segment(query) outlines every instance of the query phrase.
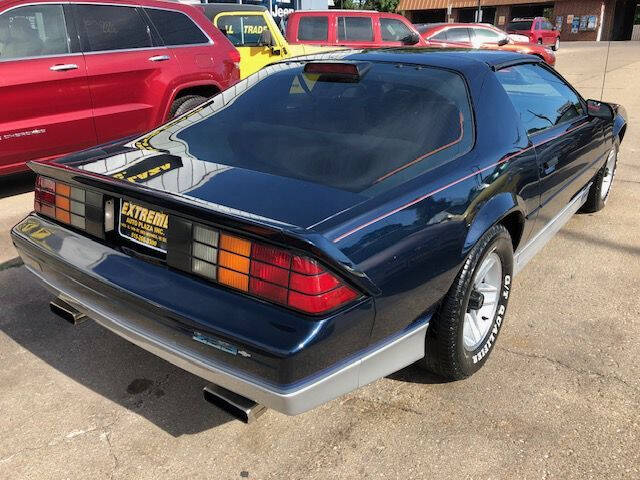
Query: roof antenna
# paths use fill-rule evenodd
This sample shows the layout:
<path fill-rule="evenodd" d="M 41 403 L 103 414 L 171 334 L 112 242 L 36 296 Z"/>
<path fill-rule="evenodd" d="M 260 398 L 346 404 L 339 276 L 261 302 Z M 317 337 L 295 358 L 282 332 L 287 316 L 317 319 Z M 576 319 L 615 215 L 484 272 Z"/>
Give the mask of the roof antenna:
<path fill-rule="evenodd" d="M 601 92 L 600 101 L 603 101 L 603 97 L 604 93 L 606 79 L 608 66 L 609 57 L 611 44 L 611 40 L 609 40 L 608 43 L 606 58 L 604 72 Z"/>

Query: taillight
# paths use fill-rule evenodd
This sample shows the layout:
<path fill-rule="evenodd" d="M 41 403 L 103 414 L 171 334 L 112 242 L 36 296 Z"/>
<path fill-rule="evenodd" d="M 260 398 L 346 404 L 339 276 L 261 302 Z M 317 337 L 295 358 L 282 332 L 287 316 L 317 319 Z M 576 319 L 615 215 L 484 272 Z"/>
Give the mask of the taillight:
<path fill-rule="evenodd" d="M 34 200 L 34 210 L 39 213 L 97 236 L 102 236 L 102 224 L 101 220 L 102 210 L 102 196 L 68 184 L 45 177 L 38 176 L 36 180 Z"/>
<path fill-rule="evenodd" d="M 241 60 L 241 56 L 238 50 L 234 48 L 233 48 L 228 51 L 228 56 L 230 60 L 234 63 L 236 67 L 239 67 L 240 65 Z"/>
<path fill-rule="evenodd" d="M 331 311 L 352 301 L 359 297 L 358 293 L 339 278 L 316 261 L 305 256 L 294 254 L 284 249 L 267 245 L 198 225 L 193 226 L 191 271 L 217 283 L 310 314 L 321 314 Z"/>

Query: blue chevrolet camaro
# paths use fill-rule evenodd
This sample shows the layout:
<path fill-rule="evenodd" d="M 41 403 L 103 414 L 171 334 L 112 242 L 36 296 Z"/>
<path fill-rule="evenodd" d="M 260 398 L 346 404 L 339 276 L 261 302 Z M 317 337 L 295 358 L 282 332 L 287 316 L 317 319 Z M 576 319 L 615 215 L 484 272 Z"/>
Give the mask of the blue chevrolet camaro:
<path fill-rule="evenodd" d="M 52 163 L 31 163 L 37 177 L 34 212 L 13 229 L 12 238 L 28 269 L 57 294 L 51 308 L 72 322 L 88 317 L 143 348 L 213 383 L 204 390 L 208 399 L 250 420 L 266 406 L 287 414 L 299 414 L 415 362 L 447 379 L 461 379 L 475 373 L 487 360 L 503 326 L 513 277 L 576 211 L 599 211 L 607 200 L 615 172 L 618 148 L 627 128 L 623 107 L 582 98 L 559 74 L 534 57 L 503 52 L 410 50 L 341 51 L 271 65 L 179 118 L 143 136 L 78 153 Z"/>

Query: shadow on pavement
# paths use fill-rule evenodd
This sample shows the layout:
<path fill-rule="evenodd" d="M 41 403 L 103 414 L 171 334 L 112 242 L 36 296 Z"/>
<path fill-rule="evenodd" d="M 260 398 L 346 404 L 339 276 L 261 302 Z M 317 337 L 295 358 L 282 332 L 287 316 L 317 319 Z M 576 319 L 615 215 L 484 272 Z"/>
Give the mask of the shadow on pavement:
<path fill-rule="evenodd" d="M 640 256 L 640 247 L 636 247 L 631 245 L 627 245 L 594 236 L 584 232 L 574 232 L 567 229 L 564 229 L 559 232 L 560 236 L 571 239 L 590 243 L 613 251 L 617 253 L 624 252 L 636 256 Z"/>
<path fill-rule="evenodd" d="M 449 381 L 427 371 L 422 368 L 415 363 L 387 376 L 386 378 L 397 381 L 409 383 L 424 384 L 440 384 L 449 383 Z"/>
<path fill-rule="evenodd" d="M 99 394 L 147 419 L 174 437 L 202 432 L 235 419 L 225 412 L 209 404 L 203 399 L 202 390 L 207 382 L 139 348 L 89 320 L 75 327 L 51 313 L 48 305 L 53 296 L 36 282 L 23 266 L 0 271 L 0 306 L 0 330 L 22 347 L 66 376 Z"/>
<path fill-rule="evenodd" d="M 35 175 L 31 172 L 24 172 L 16 174 L 12 174 L 5 177 L 0 177 L 0 199 L 9 197 L 32 191 L 34 189 Z"/>

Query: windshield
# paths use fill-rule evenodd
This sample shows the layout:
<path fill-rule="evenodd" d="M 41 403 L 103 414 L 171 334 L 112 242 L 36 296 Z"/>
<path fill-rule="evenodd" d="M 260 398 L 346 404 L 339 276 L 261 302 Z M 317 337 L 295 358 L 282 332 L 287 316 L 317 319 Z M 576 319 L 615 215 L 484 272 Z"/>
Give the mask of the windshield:
<path fill-rule="evenodd" d="M 509 31 L 526 31 L 531 30 L 532 25 L 532 21 L 518 21 L 514 22 L 510 22 L 507 27 L 508 32 Z"/>
<path fill-rule="evenodd" d="M 191 119 L 176 124 L 176 137 L 187 145 L 189 153 L 200 160 L 313 182 L 354 192 L 361 192 L 377 184 L 388 184 L 387 180 L 402 181 L 467 151 L 472 141 L 471 112 L 465 83 L 459 75 L 444 70 L 382 63 L 367 64 L 368 71 L 357 82 L 346 82 L 303 72 L 300 62 L 267 67 L 273 74 L 265 76 L 265 69 L 245 81 L 252 87 L 243 89 L 244 82 L 233 88 L 237 91 L 245 90 L 222 108 L 215 107 L 216 101 L 200 111 L 196 123 Z M 220 96 L 232 95 L 230 90 Z"/>

